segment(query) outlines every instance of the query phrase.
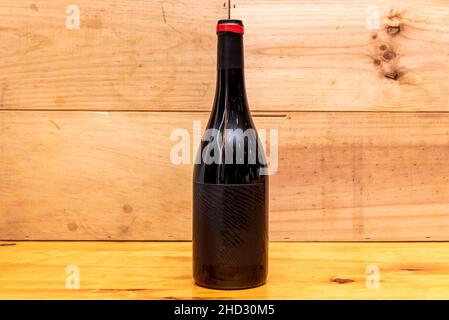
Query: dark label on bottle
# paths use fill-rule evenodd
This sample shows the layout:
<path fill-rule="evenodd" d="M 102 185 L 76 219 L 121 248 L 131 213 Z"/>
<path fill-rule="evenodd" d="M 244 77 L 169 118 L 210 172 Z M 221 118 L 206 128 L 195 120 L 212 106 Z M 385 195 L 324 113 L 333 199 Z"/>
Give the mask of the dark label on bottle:
<path fill-rule="evenodd" d="M 194 183 L 193 216 L 194 259 L 204 265 L 243 266 L 265 265 L 267 257 L 268 225 L 268 206 L 267 191 L 265 183 L 234 185 L 221 185 Z"/>

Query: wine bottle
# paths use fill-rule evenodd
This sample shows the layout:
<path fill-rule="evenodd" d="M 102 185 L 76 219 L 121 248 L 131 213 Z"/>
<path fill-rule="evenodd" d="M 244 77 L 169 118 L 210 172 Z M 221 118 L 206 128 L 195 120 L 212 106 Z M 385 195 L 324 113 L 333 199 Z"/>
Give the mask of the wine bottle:
<path fill-rule="evenodd" d="M 193 181 L 193 268 L 195 282 L 201 286 L 218 289 L 243 289 L 257 286 L 265 283 L 267 274 L 268 244 L 268 177 L 265 173 L 266 169 L 265 155 L 252 119 L 247 100 L 244 77 L 243 23 L 239 20 L 219 20 L 217 27 L 218 44 L 217 67 L 217 83 L 213 109 L 200 145 L 194 170 Z"/>

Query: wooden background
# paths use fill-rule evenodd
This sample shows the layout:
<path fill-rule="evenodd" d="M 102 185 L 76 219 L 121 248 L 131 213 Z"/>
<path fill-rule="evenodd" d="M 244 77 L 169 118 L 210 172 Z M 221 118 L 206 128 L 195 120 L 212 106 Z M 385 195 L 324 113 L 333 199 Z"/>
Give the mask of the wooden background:
<path fill-rule="evenodd" d="M 279 172 L 270 179 L 270 231 L 272 240 L 295 241 L 449 240 L 449 5 L 444 0 L 412 1 L 231 0 L 223 1 L 78 0 L 74 1 L 46 0 L 21 1 L 1 0 L 0 10 L 0 240 L 188 240 L 191 236 L 191 185 L 192 165 L 173 165 L 170 161 L 170 150 L 176 142 L 170 141 L 170 132 L 178 127 L 192 131 L 192 121 L 201 120 L 204 126 L 211 108 L 215 86 L 216 40 L 214 29 L 217 19 L 230 17 L 244 20 L 248 95 L 258 128 L 279 129 Z M 65 28 L 66 9 L 69 4 L 79 5 L 82 23 L 78 31 Z"/>

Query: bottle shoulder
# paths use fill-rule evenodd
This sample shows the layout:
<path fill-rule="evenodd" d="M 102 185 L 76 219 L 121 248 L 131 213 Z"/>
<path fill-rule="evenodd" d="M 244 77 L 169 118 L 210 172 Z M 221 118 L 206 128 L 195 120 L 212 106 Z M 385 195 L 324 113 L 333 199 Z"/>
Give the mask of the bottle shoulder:
<path fill-rule="evenodd" d="M 266 180 L 263 174 L 265 166 L 265 156 L 247 101 L 243 72 L 241 68 L 219 70 L 217 84 L 217 88 L 212 111 L 197 153 L 197 159 L 194 171 L 194 181 L 199 183 L 230 184 L 241 184 L 265 182 Z"/>

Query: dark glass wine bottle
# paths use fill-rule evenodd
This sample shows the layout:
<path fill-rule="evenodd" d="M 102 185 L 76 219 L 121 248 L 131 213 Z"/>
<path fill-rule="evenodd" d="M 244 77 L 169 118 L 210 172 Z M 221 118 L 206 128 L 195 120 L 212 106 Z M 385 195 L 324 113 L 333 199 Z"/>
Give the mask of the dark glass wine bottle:
<path fill-rule="evenodd" d="M 218 70 L 216 91 L 213 109 L 197 155 L 193 179 L 193 272 L 196 283 L 202 286 L 218 289 L 240 289 L 254 287 L 265 283 L 267 274 L 268 244 L 268 177 L 265 173 L 266 169 L 265 155 L 257 134 L 248 106 L 244 82 L 243 45 L 243 23 L 239 20 L 220 20 L 217 25 L 218 45 Z"/>

